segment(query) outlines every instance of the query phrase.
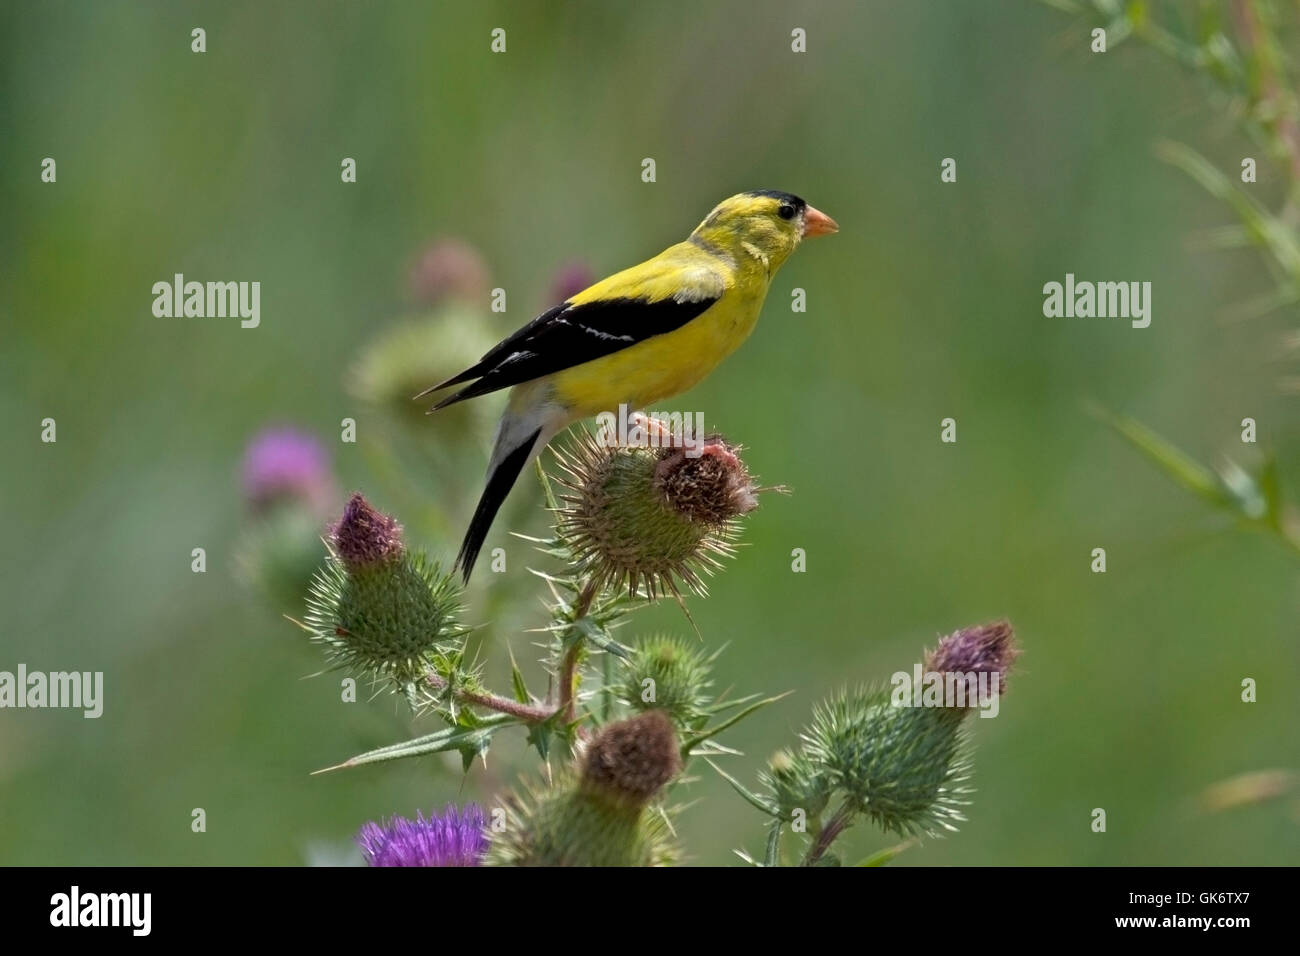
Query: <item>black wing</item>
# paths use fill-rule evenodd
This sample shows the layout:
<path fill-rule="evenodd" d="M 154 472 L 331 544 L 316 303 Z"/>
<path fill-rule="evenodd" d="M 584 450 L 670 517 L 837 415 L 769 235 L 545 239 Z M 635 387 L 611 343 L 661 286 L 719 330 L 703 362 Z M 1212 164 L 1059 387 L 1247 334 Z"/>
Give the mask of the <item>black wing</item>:
<path fill-rule="evenodd" d="M 416 396 L 420 397 L 443 388 L 476 379 L 472 384 L 434 405 L 435 410 L 460 401 L 525 382 L 617 352 L 652 337 L 676 330 L 711 307 L 719 297 L 683 302 L 671 297 L 651 302 L 642 299 L 620 298 L 573 305 L 566 302 L 545 312 L 485 354 L 474 366 Z"/>

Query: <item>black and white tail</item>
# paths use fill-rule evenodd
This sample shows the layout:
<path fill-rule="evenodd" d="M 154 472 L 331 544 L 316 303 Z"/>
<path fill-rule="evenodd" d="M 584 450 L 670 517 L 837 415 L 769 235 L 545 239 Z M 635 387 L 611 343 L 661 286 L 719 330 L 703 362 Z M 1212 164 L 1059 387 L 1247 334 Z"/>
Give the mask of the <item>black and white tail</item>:
<path fill-rule="evenodd" d="M 498 441 L 488 473 L 486 486 L 479 500 L 454 565 L 461 570 L 467 584 L 482 545 L 498 511 L 522 470 L 540 451 L 542 429 L 538 428 L 516 445 L 503 448 L 504 431 Z"/>
<path fill-rule="evenodd" d="M 462 571 L 464 582 L 468 582 L 480 551 L 499 509 L 522 471 L 541 451 L 552 438 L 572 420 L 559 407 L 547 400 L 548 386 L 541 382 L 519 385 L 514 388 L 498 426 L 486 479 L 486 486 L 479 500 L 453 567 Z M 462 397 L 459 393 L 435 407 L 442 407 Z"/>

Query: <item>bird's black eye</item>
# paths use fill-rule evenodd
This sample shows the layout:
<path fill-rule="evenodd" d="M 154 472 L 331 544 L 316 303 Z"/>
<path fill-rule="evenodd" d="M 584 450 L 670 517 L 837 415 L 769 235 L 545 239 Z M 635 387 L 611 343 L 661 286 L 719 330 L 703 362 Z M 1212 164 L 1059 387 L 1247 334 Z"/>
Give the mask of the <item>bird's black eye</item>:
<path fill-rule="evenodd" d="M 779 207 L 778 214 L 783 220 L 790 220 L 794 218 L 795 214 L 795 210 L 793 206 L 789 204 L 783 204 Z"/>

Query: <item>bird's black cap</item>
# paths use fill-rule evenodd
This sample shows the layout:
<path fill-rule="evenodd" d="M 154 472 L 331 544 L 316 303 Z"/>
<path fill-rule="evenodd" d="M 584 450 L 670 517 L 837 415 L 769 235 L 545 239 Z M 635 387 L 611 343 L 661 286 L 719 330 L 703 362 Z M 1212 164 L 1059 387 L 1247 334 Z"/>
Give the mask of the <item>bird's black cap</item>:
<path fill-rule="evenodd" d="M 779 200 L 793 205 L 797 211 L 801 211 L 806 208 L 807 204 L 803 199 L 795 195 L 785 192 L 773 190 L 750 190 L 745 195 L 767 197 Z"/>

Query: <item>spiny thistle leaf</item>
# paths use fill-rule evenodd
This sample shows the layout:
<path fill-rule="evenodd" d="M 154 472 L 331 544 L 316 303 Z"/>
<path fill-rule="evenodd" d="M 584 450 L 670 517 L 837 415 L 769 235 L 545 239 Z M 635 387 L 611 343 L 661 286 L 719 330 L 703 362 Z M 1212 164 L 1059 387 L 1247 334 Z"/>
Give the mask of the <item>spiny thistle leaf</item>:
<path fill-rule="evenodd" d="M 738 723 L 762 708 L 778 701 L 790 695 L 794 691 L 789 691 L 784 693 L 766 698 L 751 704 L 721 723 L 707 729 L 685 741 L 682 747 L 683 756 L 691 755 L 695 748 Z"/>
<path fill-rule="evenodd" d="M 781 839 L 783 827 L 781 821 L 776 821 L 769 828 L 769 834 L 766 847 L 763 865 L 767 867 L 774 867 L 779 865 Z"/>
<path fill-rule="evenodd" d="M 783 818 L 780 808 L 751 791 L 733 777 L 727 773 L 711 760 L 705 758 L 706 762 L 725 780 L 729 783 L 736 792 L 749 803 L 761 812 L 778 819 Z"/>
<path fill-rule="evenodd" d="M 910 840 L 878 851 L 864 858 L 853 866 L 859 867 L 881 867 L 887 865 L 900 854 L 916 844 L 914 840 Z"/>
<path fill-rule="evenodd" d="M 521 723 L 517 718 L 504 714 L 494 714 L 476 720 L 474 726 L 458 726 L 445 728 L 434 733 L 372 750 L 353 757 L 340 764 L 314 772 L 319 773 L 435 753 L 457 751 L 461 753 L 467 767 L 474 758 L 485 753 L 493 735 L 503 728 Z"/>
<path fill-rule="evenodd" d="M 1213 473 L 1157 434 L 1131 418 L 1111 413 L 1097 406 L 1089 406 L 1094 412 L 1177 482 L 1206 501 L 1217 506 L 1224 506 L 1230 503 L 1230 498 Z"/>
<path fill-rule="evenodd" d="M 1275 455 L 1269 451 L 1254 476 L 1233 461 L 1225 459 L 1217 475 L 1150 430 L 1133 420 L 1096 408 L 1097 413 L 1173 479 L 1218 509 L 1226 511 L 1245 524 L 1275 532 L 1290 547 L 1300 551 L 1300 524 L 1290 503 L 1283 498 L 1279 480 Z"/>

